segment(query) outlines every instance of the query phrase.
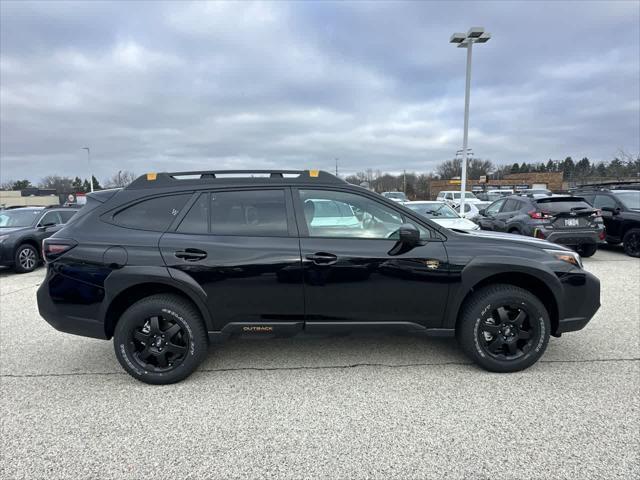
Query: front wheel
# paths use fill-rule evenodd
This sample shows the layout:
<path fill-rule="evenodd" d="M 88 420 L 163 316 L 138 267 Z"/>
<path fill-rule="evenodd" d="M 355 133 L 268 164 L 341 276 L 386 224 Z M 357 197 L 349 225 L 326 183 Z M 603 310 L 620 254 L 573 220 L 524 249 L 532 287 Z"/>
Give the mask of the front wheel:
<path fill-rule="evenodd" d="M 632 257 L 640 257 L 640 229 L 634 228 L 626 232 L 623 238 L 623 244 L 624 250 L 626 254 Z"/>
<path fill-rule="evenodd" d="M 456 336 L 461 347 L 467 356 L 484 369 L 495 372 L 512 372 L 525 369 L 534 364 L 543 354 L 549 341 L 550 331 L 550 320 L 547 310 L 539 299 L 528 291 L 512 285 L 498 284 L 482 288 L 474 293 L 463 307 L 456 330 Z"/>
<path fill-rule="evenodd" d="M 597 244 L 583 244 L 579 246 L 578 247 L 576 251 L 580 254 L 581 257 L 589 257 L 593 256 L 596 252 L 598 248 Z"/>
<path fill-rule="evenodd" d="M 199 313 L 189 301 L 177 295 L 158 294 L 140 300 L 127 309 L 118 322 L 115 329 L 114 342 L 115 353 L 122 367 L 133 377 L 143 382 L 151 384 L 171 384 L 182 380 L 189 376 L 206 357 L 208 344 L 206 329 Z"/>
<path fill-rule="evenodd" d="M 14 270 L 18 273 L 28 273 L 33 271 L 37 267 L 39 260 L 39 256 L 35 247 L 29 244 L 23 244 L 16 249 L 14 261 Z"/>

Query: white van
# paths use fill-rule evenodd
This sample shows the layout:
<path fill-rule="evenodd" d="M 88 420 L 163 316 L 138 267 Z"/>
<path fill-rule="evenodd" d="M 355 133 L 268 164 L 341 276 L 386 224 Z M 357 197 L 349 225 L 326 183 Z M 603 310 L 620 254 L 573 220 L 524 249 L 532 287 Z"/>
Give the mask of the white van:
<path fill-rule="evenodd" d="M 438 193 L 437 200 L 440 201 L 444 201 L 450 204 L 459 204 L 461 197 L 461 191 L 442 191 Z M 465 203 L 475 203 L 482 202 L 471 192 L 466 190 L 465 195 Z"/>

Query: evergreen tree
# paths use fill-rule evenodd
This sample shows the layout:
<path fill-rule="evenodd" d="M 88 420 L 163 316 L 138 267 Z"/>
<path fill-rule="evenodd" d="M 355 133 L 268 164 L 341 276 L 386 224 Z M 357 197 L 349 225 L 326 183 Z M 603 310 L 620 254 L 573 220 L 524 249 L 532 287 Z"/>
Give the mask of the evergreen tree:
<path fill-rule="evenodd" d="M 518 173 L 520 172 L 520 168 L 518 163 L 514 163 L 511 168 L 510 173 L 515 174 L 513 173 Z"/>

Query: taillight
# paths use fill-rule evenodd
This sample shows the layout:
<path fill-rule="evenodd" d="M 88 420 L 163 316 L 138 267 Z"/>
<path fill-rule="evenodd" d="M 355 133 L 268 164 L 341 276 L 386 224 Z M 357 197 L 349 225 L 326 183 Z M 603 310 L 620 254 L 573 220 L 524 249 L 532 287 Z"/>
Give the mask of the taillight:
<path fill-rule="evenodd" d="M 536 228 L 534 232 L 534 236 L 535 238 L 544 239 L 546 238 L 542 230 Z"/>
<path fill-rule="evenodd" d="M 602 230 L 599 234 L 600 241 L 601 240 L 605 240 L 606 236 L 606 234 L 605 230 Z"/>
<path fill-rule="evenodd" d="M 75 247 L 78 244 L 75 241 L 66 239 L 50 238 L 43 240 L 42 251 L 42 256 L 46 263 L 53 261 L 59 257 L 63 254 Z"/>
<path fill-rule="evenodd" d="M 529 216 L 534 219 L 548 219 L 552 217 L 552 215 L 548 212 L 542 211 L 532 210 L 528 212 Z"/>

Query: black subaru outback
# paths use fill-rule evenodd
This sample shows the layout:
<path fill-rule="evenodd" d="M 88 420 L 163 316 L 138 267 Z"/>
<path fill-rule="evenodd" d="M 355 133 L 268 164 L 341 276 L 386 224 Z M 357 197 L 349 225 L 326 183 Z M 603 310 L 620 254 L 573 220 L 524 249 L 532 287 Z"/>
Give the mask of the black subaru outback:
<path fill-rule="evenodd" d="M 541 240 L 495 233 L 448 230 L 387 199 L 321 171 L 303 171 L 218 171 L 146 174 L 124 189 L 89 194 L 87 204 L 68 227 L 43 242 L 43 253 L 48 265 L 47 276 L 38 291 L 39 312 L 57 330 L 114 341 L 115 353 L 123 368 L 134 377 L 147 383 L 164 384 L 182 380 L 195 370 L 207 355 L 207 346 L 234 335 L 283 336 L 299 333 L 348 333 L 366 329 L 439 336 L 456 336 L 463 351 L 480 366 L 490 371 L 509 372 L 525 369 L 541 358 L 550 337 L 585 327 L 600 306 L 600 281 L 582 268 L 580 255 L 564 247 Z"/>

